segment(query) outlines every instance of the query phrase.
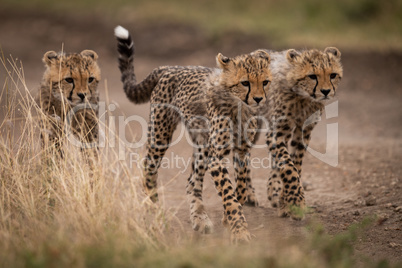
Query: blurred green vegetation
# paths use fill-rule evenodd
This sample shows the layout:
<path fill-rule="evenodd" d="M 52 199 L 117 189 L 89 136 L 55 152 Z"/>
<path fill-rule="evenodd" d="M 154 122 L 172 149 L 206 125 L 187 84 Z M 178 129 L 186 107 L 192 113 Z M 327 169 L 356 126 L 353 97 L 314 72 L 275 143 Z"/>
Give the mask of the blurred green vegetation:
<path fill-rule="evenodd" d="M 359 238 L 364 237 L 364 233 L 369 226 L 373 224 L 373 218 L 366 218 L 361 222 L 350 226 L 347 231 L 334 236 L 328 235 L 324 230 L 323 226 L 318 224 L 310 226 L 305 243 L 302 246 L 295 241 L 290 241 L 285 245 L 277 245 L 276 254 L 269 254 L 264 245 L 250 246 L 245 245 L 233 246 L 221 242 L 211 243 L 204 241 L 200 241 L 179 246 L 153 249 L 145 247 L 140 247 L 124 238 L 109 237 L 106 241 L 95 244 L 87 244 L 74 247 L 69 247 L 59 241 L 54 244 L 52 241 L 34 249 L 17 249 L 17 254 L 19 262 L 15 267 L 94 267 L 98 268 L 119 267 L 225 267 L 256 267 L 287 268 L 293 267 L 306 268 L 345 268 L 354 267 L 377 268 L 395 268 L 400 267 L 400 263 L 392 264 L 386 260 L 373 261 L 356 254 L 352 246 Z"/>
<path fill-rule="evenodd" d="M 250 0 L 246 1 L 234 0 L 202 0 L 196 1 L 174 0 L 167 1 L 161 0 L 74 0 L 64 1 L 42 0 L 2 0 L 10 6 L 43 9 L 59 12 L 70 12 L 86 14 L 91 13 L 97 13 L 123 21 L 129 21 L 134 23 L 156 21 L 160 22 L 171 21 L 199 26 L 202 30 L 211 35 L 219 35 L 229 31 L 237 30 L 244 33 L 262 35 L 266 37 L 274 47 L 314 47 L 331 45 L 358 50 L 402 50 L 402 0 L 389 0 L 385 1 L 373 0 L 339 0 L 335 1 L 323 0 L 307 0 L 303 1 L 291 0 Z"/>

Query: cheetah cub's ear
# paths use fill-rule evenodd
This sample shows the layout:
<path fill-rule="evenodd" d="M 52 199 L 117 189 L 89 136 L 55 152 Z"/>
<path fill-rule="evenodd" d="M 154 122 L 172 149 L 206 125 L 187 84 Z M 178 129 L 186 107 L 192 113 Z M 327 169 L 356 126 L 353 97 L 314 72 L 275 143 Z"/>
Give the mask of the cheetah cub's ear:
<path fill-rule="evenodd" d="M 219 53 L 216 58 L 217 64 L 220 68 L 225 69 L 228 65 L 230 63 L 231 59 L 225 56 L 220 53 Z"/>
<path fill-rule="evenodd" d="M 251 55 L 259 57 L 268 61 L 269 63 L 270 61 L 270 56 L 268 52 L 262 49 L 258 49 L 260 50 L 257 50 L 251 53 Z"/>
<path fill-rule="evenodd" d="M 51 66 L 53 62 L 54 63 L 58 58 L 58 54 L 54 51 L 49 51 L 45 53 L 42 60 L 43 60 L 43 61 L 47 66 Z"/>
<path fill-rule="evenodd" d="M 287 60 L 291 63 L 298 62 L 301 58 L 301 54 L 297 51 L 293 49 L 289 49 L 286 54 L 286 56 Z"/>
<path fill-rule="evenodd" d="M 96 61 L 98 58 L 98 56 L 96 52 L 92 50 L 83 50 L 80 54 L 83 56 L 91 57 L 92 59 Z"/>
<path fill-rule="evenodd" d="M 341 57 L 341 52 L 335 47 L 327 47 L 324 51 L 324 53 L 331 54 L 335 56 L 336 58 L 340 59 Z"/>

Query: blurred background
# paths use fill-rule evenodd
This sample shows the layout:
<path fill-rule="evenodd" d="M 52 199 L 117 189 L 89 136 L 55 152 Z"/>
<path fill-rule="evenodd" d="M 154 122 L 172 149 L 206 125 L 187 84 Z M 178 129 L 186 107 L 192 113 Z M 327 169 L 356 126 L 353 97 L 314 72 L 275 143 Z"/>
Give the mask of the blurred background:
<path fill-rule="evenodd" d="M 234 54 L 263 46 L 274 49 L 337 46 L 342 50 L 361 51 L 400 51 L 402 47 L 402 0 L 379 1 L 375 0 L 342 0 L 336 1 L 308 0 L 304 1 L 290 0 L 277 1 L 269 0 L 229 1 L 200 0 L 196 1 L 172 0 L 168 1 L 158 0 L 149 1 L 145 0 L 76 0 L 62 1 L 40 0 L 0 0 L 1 24 L 0 42 L 5 52 L 31 54 L 35 46 L 41 46 L 43 50 L 60 47 L 63 42 L 67 50 L 74 50 L 80 47 L 91 47 L 95 49 L 102 49 L 114 41 L 111 30 L 117 24 L 122 24 L 131 30 L 143 56 L 147 54 L 172 57 L 189 52 L 193 53 L 201 49 L 214 48 L 218 50 L 233 50 Z M 28 42 L 31 37 L 35 43 Z"/>
<path fill-rule="evenodd" d="M 125 23 L 131 28 L 142 25 L 152 25 L 160 29 L 182 25 L 185 29 L 178 27 L 177 31 L 187 30 L 189 35 L 201 32 L 210 43 L 218 43 L 226 34 L 238 35 L 239 41 L 245 43 L 250 36 L 257 36 L 265 39 L 272 48 L 295 47 L 303 47 L 335 45 L 343 49 L 368 50 L 386 50 L 391 49 L 398 50 L 402 49 L 402 1 L 398 0 L 379 1 L 375 0 L 346 0 L 332 1 L 308 0 L 304 1 L 290 0 L 277 1 L 267 0 L 232 1 L 228 0 L 217 1 L 211 0 L 188 1 L 180 0 L 172 0 L 168 1 L 158 0 L 149 1 L 145 0 L 82 0 L 59 1 L 43 0 L 1 0 L 2 16 L 2 25 L 8 16 L 14 16 L 16 20 L 26 20 L 30 22 L 24 28 L 34 34 L 52 36 L 51 39 L 59 38 L 66 43 L 73 33 L 71 29 L 65 37 L 60 31 L 58 37 L 54 36 L 61 26 L 75 25 L 81 19 L 86 19 L 86 25 L 82 25 L 82 30 L 97 32 L 107 29 L 108 23 L 115 22 Z M 52 16 L 55 22 L 47 29 L 43 22 L 47 16 Z M 104 39 L 110 39 L 105 32 Z M 63 22 L 68 16 L 69 20 Z"/>

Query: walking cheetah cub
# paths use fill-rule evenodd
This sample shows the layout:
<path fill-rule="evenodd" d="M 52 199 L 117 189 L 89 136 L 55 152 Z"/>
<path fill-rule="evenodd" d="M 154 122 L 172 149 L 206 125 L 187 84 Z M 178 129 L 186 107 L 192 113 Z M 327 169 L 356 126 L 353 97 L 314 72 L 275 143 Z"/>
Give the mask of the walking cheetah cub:
<path fill-rule="evenodd" d="M 341 63 L 341 53 L 337 48 L 329 47 L 323 51 L 315 50 L 297 51 L 292 49 L 287 51 L 270 53 L 271 57 L 271 68 L 274 79 L 271 86 L 267 116 L 270 126 L 270 130 L 266 137 L 266 143 L 274 160 L 273 171 L 268 181 L 268 198 L 274 207 L 279 207 L 279 216 L 291 216 L 295 219 L 301 219 L 304 215 L 303 210 L 305 206 L 304 191 L 300 181 L 302 161 L 310 140 L 312 131 L 317 123 L 314 117 L 320 116 L 326 102 L 335 96 L 339 84 L 343 75 L 343 69 Z M 292 209 L 298 207 L 302 209 Z"/>
<path fill-rule="evenodd" d="M 265 105 L 270 82 L 272 78 L 269 68 L 270 57 L 268 53 L 261 50 L 253 53 L 230 58 L 218 54 L 216 58 L 219 68 L 209 68 L 198 66 L 167 66 L 156 68 L 141 82 L 137 83 L 134 68 L 134 44 L 128 31 L 120 26 L 114 30 L 118 41 L 119 65 L 122 76 L 123 88 L 128 98 L 135 103 L 151 102 L 150 115 L 144 173 L 144 186 L 147 193 L 153 201 L 157 201 L 157 172 L 163 157 L 170 144 L 174 130 L 179 122 L 183 122 L 189 133 L 194 147 L 192 163 L 192 173 L 188 179 L 187 194 L 190 205 L 190 216 L 194 230 L 206 233 L 211 232 L 212 224 L 205 210 L 202 198 L 203 180 L 205 172 L 209 168 L 219 195 L 222 199 L 224 210 L 224 222 L 230 226 L 232 241 L 249 240 L 250 236 L 241 206 L 247 201 L 256 202 L 250 179 L 249 158 L 250 141 L 254 140 L 257 121 L 253 116 L 261 106 Z M 229 154 L 233 150 L 237 187 L 237 191 L 232 187 L 223 158 Z"/>

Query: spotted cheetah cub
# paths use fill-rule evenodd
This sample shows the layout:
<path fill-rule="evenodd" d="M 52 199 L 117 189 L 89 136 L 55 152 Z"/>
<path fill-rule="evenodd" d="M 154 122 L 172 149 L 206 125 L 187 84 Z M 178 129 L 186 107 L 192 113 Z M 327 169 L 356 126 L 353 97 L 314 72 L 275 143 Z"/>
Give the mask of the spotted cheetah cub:
<path fill-rule="evenodd" d="M 100 69 L 97 63 L 98 55 L 93 50 L 85 50 L 80 53 L 66 54 L 49 51 L 44 54 L 43 61 L 46 67 L 39 90 L 38 104 L 46 117 L 41 123 L 41 136 L 43 146 L 55 146 L 59 151 L 62 156 L 63 154 L 62 145 L 66 131 L 70 129 L 79 146 L 88 147 L 96 147 L 98 138 L 98 129 L 97 106 L 99 100 L 97 87 L 100 79 Z"/>
<path fill-rule="evenodd" d="M 270 130 L 267 135 L 266 142 L 274 161 L 273 170 L 268 181 L 268 198 L 274 207 L 279 207 L 279 216 L 291 216 L 295 219 L 301 219 L 304 215 L 303 210 L 305 206 L 304 191 L 300 181 L 302 161 L 310 140 L 312 131 L 317 123 L 313 118 L 321 115 L 325 103 L 335 96 L 339 84 L 343 75 L 343 71 L 341 63 L 341 53 L 337 48 L 329 47 L 323 51 L 315 50 L 297 51 L 292 49 L 287 51 L 270 53 L 271 57 L 271 68 L 274 79 L 272 83 L 267 115 L 270 125 Z M 302 209 L 292 209 L 298 207 Z"/>
<path fill-rule="evenodd" d="M 205 210 L 202 198 L 203 180 L 205 172 L 209 168 L 219 195 L 222 199 L 224 208 L 224 221 L 230 227 L 232 240 L 249 240 L 250 236 L 241 206 L 247 201 L 256 202 L 250 179 L 249 158 L 250 141 L 254 140 L 255 130 L 257 126 L 256 118 L 253 118 L 259 108 L 266 103 L 269 84 L 272 78 L 269 68 L 270 57 L 268 53 L 261 50 L 253 53 L 230 58 L 218 54 L 216 58 L 218 68 L 209 68 L 198 66 L 167 66 L 156 68 L 141 82 L 137 83 L 134 68 L 134 44 L 127 30 L 119 26 L 114 30 L 118 41 L 119 65 L 122 76 L 123 88 L 128 98 L 135 103 L 151 102 L 150 115 L 144 173 L 144 186 L 147 193 L 153 201 L 157 201 L 157 172 L 163 157 L 170 144 L 174 130 L 179 122 L 183 122 L 190 135 L 193 146 L 192 172 L 188 179 L 187 194 L 190 205 L 190 216 L 194 230 L 206 233 L 211 232 L 212 224 Z M 236 192 L 230 181 L 224 159 L 233 150 L 237 187 Z"/>

